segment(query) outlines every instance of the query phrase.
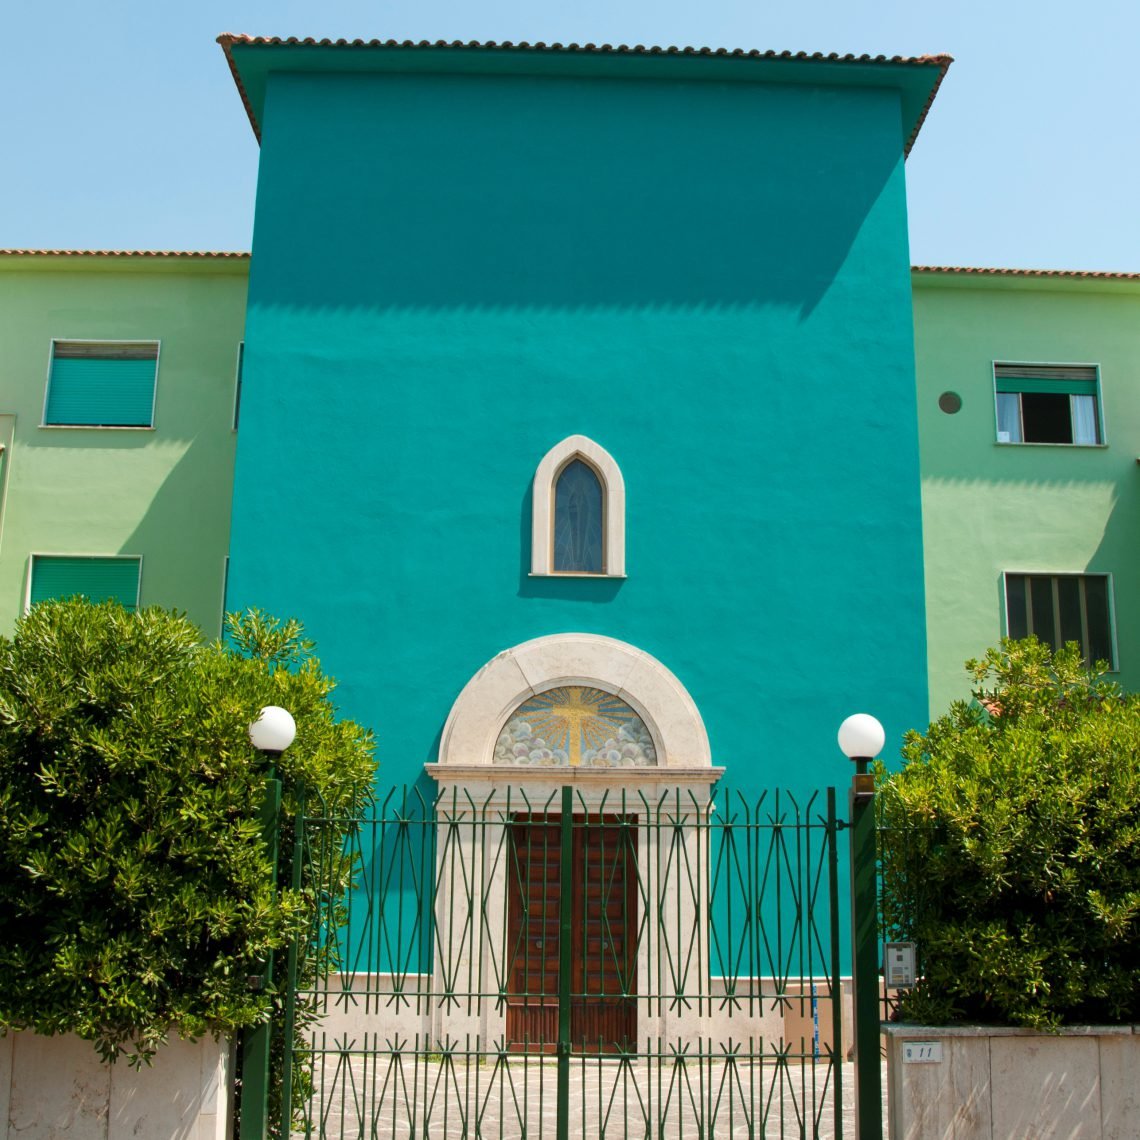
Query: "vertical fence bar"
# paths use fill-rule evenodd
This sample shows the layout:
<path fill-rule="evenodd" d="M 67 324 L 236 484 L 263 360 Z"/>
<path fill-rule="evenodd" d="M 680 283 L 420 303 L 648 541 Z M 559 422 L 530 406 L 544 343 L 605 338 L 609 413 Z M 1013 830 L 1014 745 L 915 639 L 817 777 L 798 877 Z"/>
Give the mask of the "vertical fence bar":
<path fill-rule="evenodd" d="M 571 1029 L 571 953 L 572 919 L 573 862 L 573 789 L 567 785 L 561 789 L 561 848 L 560 883 L 557 1075 L 556 1123 L 556 1140 L 569 1140 L 569 1096 Z"/>
<path fill-rule="evenodd" d="M 855 1031 L 856 1140 L 880 1140 L 882 1133 L 878 959 L 876 845 L 874 776 L 866 771 L 867 760 L 856 759 L 857 770 L 850 789 L 851 841 L 853 999 Z"/>
<path fill-rule="evenodd" d="M 267 1133 L 272 1019 L 268 1019 L 243 1034 L 242 1056 L 241 1140 L 263 1140 Z M 271 868 L 272 884 L 275 892 L 278 869 L 278 835 L 281 801 L 281 782 L 276 776 L 276 769 L 271 765 L 266 781 L 260 816 L 263 836 Z M 269 951 L 256 987 L 266 991 L 272 986 L 273 953 Z"/>
<path fill-rule="evenodd" d="M 292 1088 L 299 951 L 299 944 L 302 934 L 298 933 L 291 941 L 288 952 L 286 974 L 286 988 L 284 1010 L 281 1102 L 281 1136 L 288 1138 L 291 1132 L 292 1114 Z M 299 894 L 302 887 L 302 874 L 304 851 L 304 834 L 305 804 L 303 787 L 299 793 L 295 819 L 291 874 L 291 889 Z"/>
<path fill-rule="evenodd" d="M 839 905 L 838 848 L 839 822 L 837 818 L 836 791 L 834 787 L 827 787 L 827 829 L 830 937 L 830 963 L 832 1006 L 832 1065 L 834 1128 L 836 1140 L 842 1137 L 842 1069 L 844 1060 L 842 1026 L 842 987 L 840 971 L 840 928 Z"/>

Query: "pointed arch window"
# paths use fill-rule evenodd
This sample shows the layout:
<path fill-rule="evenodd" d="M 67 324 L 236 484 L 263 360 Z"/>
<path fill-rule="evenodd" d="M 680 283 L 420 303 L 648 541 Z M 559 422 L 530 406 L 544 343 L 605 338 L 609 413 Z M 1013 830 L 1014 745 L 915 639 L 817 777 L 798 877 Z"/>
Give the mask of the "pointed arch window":
<path fill-rule="evenodd" d="M 554 573 L 604 573 L 604 497 L 601 479 L 591 466 L 579 458 L 574 458 L 562 468 L 556 479 L 554 488 L 553 569 Z"/>
<path fill-rule="evenodd" d="M 615 461 L 604 448 L 583 436 L 570 436 L 550 450 L 537 467 L 533 488 L 532 540 L 532 575 L 574 575 L 625 577 L 624 540 L 625 482 Z"/>

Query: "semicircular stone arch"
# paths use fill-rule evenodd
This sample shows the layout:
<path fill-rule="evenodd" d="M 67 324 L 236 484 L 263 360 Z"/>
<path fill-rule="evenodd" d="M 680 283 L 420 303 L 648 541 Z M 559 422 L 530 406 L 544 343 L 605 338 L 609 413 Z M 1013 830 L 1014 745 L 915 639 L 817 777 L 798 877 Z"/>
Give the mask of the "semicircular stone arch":
<path fill-rule="evenodd" d="M 587 689 L 616 698 L 613 716 L 632 722 L 618 711 L 617 704 L 627 706 L 648 736 L 641 753 L 643 759 L 652 755 L 654 763 L 614 767 L 630 776 L 630 767 L 648 776 L 649 771 L 711 769 L 712 761 L 707 733 L 696 704 L 676 676 L 654 657 L 624 642 L 597 634 L 565 633 L 533 639 L 499 653 L 470 679 L 453 705 L 442 734 L 438 760 L 439 766 L 494 766 L 497 743 L 514 714 L 538 698 L 558 690 L 578 690 L 577 701 Z M 532 768 L 503 765 L 517 779 L 529 771 L 551 777 L 551 767 Z"/>

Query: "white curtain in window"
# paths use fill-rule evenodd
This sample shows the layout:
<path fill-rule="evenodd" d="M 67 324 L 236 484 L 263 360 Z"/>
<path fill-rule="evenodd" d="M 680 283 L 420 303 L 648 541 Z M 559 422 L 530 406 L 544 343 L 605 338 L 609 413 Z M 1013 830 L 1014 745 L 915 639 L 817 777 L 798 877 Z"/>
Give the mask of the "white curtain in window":
<path fill-rule="evenodd" d="M 998 392 L 997 399 L 998 441 L 1018 443 L 1022 442 L 1020 419 L 1020 396 L 1015 393 L 1006 393 Z"/>
<path fill-rule="evenodd" d="M 1096 399 L 1091 395 L 1070 395 L 1073 429 L 1073 443 L 1078 444 L 1097 444 Z"/>

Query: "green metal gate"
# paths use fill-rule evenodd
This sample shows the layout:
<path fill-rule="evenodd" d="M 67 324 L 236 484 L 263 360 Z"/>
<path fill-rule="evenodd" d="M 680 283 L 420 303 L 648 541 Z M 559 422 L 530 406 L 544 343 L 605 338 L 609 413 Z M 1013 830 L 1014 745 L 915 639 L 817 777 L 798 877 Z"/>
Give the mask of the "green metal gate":
<path fill-rule="evenodd" d="M 295 876 L 306 861 L 356 859 L 358 887 L 347 898 L 314 900 L 312 927 L 291 953 L 278 1050 L 280 1107 L 272 1126 L 280 1136 L 561 1140 L 571 1137 L 841 1137 L 844 1082 L 850 1083 L 840 960 L 839 830 L 833 788 L 804 799 L 776 790 L 752 799 L 718 788 L 650 796 L 596 791 L 582 781 L 537 797 L 509 788 L 480 799 L 458 792 L 431 799 L 414 790 L 390 793 L 367 817 L 350 821 L 350 849 L 324 850 L 306 837 L 327 834 L 318 805 L 297 821 Z"/>

